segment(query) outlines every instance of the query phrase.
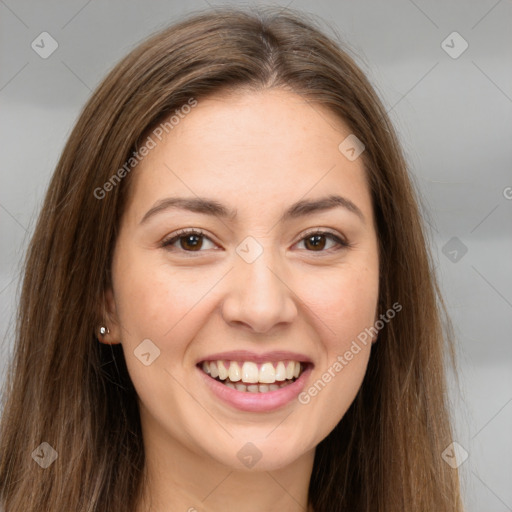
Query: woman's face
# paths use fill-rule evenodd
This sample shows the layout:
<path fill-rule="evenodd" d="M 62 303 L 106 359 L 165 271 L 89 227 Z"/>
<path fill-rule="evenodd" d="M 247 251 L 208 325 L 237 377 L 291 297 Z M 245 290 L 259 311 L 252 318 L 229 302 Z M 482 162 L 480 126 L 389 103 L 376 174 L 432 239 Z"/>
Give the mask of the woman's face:
<path fill-rule="evenodd" d="M 378 294 L 378 249 L 370 195 L 361 158 L 353 158 L 354 151 L 342 152 L 338 146 L 351 132 L 328 110 L 287 91 L 274 89 L 261 92 L 246 92 L 203 99 L 177 122 L 161 141 L 152 133 L 148 153 L 133 171 L 130 196 L 122 221 L 113 259 L 113 287 L 107 293 L 110 316 L 110 342 L 122 342 L 128 370 L 138 394 L 145 441 L 157 439 L 161 450 L 168 446 L 236 468 L 276 469 L 313 453 L 316 445 L 336 426 L 352 402 L 362 382 L 370 353 L 371 337 L 364 344 L 356 338 L 375 323 Z M 201 235 L 185 234 L 179 230 L 200 230 Z M 302 373 L 291 384 L 300 367 Z"/>

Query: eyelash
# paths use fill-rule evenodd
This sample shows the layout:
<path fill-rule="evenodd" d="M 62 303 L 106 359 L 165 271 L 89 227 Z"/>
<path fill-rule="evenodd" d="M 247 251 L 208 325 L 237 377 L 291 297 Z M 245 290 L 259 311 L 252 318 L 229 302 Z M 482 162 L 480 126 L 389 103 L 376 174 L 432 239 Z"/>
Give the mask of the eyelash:
<path fill-rule="evenodd" d="M 351 244 L 345 241 L 335 234 L 329 231 L 314 229 L 305 233 L 298 243 L 299 243 L 314 235 L 324 235 L 336 242 L 339 247 L 318 251 L 305 251 L 313 253 L 329 253 L 332 251 L 337 251 L 342 249 L 351 247 Z M 202 231 L 197 229 L 190 229 L 186 228 L 179 231 L 170 237 L 161 242 L 161 247 L 168 250 L 172 250 L 171 246 L 182 238 L 190 235 L 194 235 L 206 238 L 211 241 L 209 237 Z M 179 248 L 184 252 L 193 254 L 202 252 L 204 251 L 187 251 Z"/>

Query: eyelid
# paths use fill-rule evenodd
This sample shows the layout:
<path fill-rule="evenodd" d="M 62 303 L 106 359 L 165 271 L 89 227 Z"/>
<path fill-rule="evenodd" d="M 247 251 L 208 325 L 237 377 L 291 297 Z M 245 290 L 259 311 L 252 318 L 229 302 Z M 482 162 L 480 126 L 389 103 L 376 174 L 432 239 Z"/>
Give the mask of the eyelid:
<path fill-rule="evenodd" d="M 312 235 L 317 234 L 330 235 L 339 241 L 340 244 L 344 246 L 351 246 L 345 236 L 338 232 L 329 228 L 317 227 L 315 228 L 311 228 L 303 232 L 298 236 L 298 240 L 294 245 L 299 242 L 300 242 L 305 238 Z M 322 252 L 327 252 L 325 251 L 319 251 Z M 314 252 L 313 250 L 309 252 Z"/>
<path fill-rule="evenodd" d="M 319 251 L 305 251 L 313 254 L 318 253 L 318 255 L 326 254 L 345 248 L 351 247 L 351 245 L 343 235 L 329 228 L 315 227 L 316 228 L 311 228 L 303 232 L 299 235 L 297 240 L 293 245 L 303 242 L 307 237 L 317 234 L 331 237 L 338 245 L 338 247 Z M 205 232 L 199 228 L 183 228 L 173 233 L 169 236 L 163 239 L 159 246 L 165 249 L 177 242 L 180 238 L 189 235 L 196 235 L 207 239 L 216 244 L 216 242 Z M 205 251 L 186 251 L 178 248 L 178 252 L 186 253 L 191 256 L 195 256 L 195 255 Z"/>
<path fill-rule="evenodd" d="M 165 237 L 159 244 L 161 248 L 166 248 L 170 246 L 176 242 L 182 237 L 189 235 L 195 235 L 203 237 L 207 239 L 216 244 L 216 242 L 203 230 L 199 228 L 184 228 L 175 232 L 170 235 Z M 195 252 L 204 252 L 202 251 L 181 251 L 191 253 Z"/>

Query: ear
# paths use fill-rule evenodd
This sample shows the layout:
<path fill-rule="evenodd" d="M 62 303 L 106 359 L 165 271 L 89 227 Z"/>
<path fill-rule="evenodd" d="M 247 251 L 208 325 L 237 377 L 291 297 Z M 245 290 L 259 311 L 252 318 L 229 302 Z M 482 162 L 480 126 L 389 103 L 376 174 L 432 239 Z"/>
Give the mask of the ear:
<path fill-rule="evenodd" d="M 99 326 L 97 326 L 97 337 L 99 342 L 106 344 L 121 344 L 121 332 L 114 295 L 111 287 L 109 287 L 105 290 L 104 297 L 104 303 L 102 308 L 102 317 L 103 319 L 100 325 L 104 326 L 108 329 L 107 333 L 102 335 L 99 331 Z"/>

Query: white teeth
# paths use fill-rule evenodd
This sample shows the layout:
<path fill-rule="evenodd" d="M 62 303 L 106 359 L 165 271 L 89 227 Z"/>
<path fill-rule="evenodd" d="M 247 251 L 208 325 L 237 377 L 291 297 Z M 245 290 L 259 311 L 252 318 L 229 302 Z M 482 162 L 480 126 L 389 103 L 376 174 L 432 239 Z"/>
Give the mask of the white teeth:
<path fill-rule="evenodd" d="M 293 361 L 289 361 L 286 366 L 286 379 L 292 379 L 294 374 L 295 366 Z"/>
<path fill-rule="evenodd" d="M 210 361 L 209 365 L 210 373 L 211 377 L 215 378 L 219 376 L 219 373 L 216 362 L 214 361 Z"/>
<path fill-rule="evenodd" d="M 258 368 L 256 364 L 252 362 L 244 362 L 242 368 L 242 381 L 249 383 L 257 383 L 259 374 Z"/>
<path fill-rule="evenodd" d="M 241 371 L 239 366 L 237 362 L 233 361 L 232 361 L 229 366 L 229 370 L 228 374 L 231 381 L 236 382 L 241 380 Z"/>
<path fill-rule="evenodd" d="M 238 383 L 251 392 L 247 384 L 258 384 L 271 385 L 263 387 L 263 392 L 270 390 L 271 391 L 283 386 L 279 384 L 289 384 L 292 379 L 299 377 L 302 366 L 300 362 L 296 361 L 280 361 L 275 364 L 271 362 L 266 362 L 260 365 L 250 361 L 241 362 L 224 360 L 219 360 L 215 361 L 204 361 L 201 366 L 202 370 L 213 378 L 217 378 L 224 382 L 229 378 L 230 384 Z M 278 388 L 273 388 L 275 384 Z"/>
<path fill-rule="evenodd" d="M 262 393 L 270 391 L 275 391 L 282 387 L 284 387 L 292 383 L 289 381 L 283 382 L 279 384 L 269 384 L 271 385 L 263 384 L 248 384 L 248 385 L 238 382 L 234 384 L 229 381 L 225 381 L 224 384 L 229 387 L 238 391 L 243 392 L 251 392 L 255 393 L 259 392 Z"/>
<path fill-rule="evenodd" d="M 226 380 L 228 376 L 228 367 L 227 369 L 223 361 L 218 361 L 217 364 L 217 366 L 219 374 L 219 378 L 222 380 Z"/>
<path fill-rule="evenodd" d="M 278 381 L 282 381 L 286 380 L 286 369 L 285 364 L 281 361 L 280 360 L 277 364 L 275 374 L 275 380 Z"/>
<path fill-rule="evenodd" d="M 268 362 L 262 365 L 259 371 L 259 382 L 264 383 L 268 383 L 268 384 L 276 382 L 275 381 L 275 369 L 272 363 Z"/>

